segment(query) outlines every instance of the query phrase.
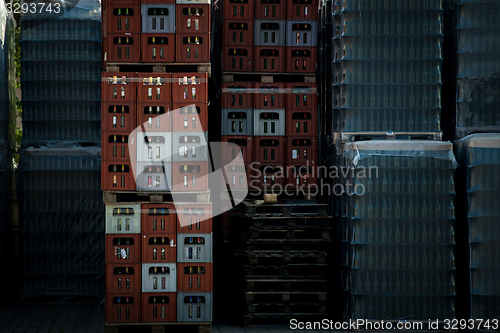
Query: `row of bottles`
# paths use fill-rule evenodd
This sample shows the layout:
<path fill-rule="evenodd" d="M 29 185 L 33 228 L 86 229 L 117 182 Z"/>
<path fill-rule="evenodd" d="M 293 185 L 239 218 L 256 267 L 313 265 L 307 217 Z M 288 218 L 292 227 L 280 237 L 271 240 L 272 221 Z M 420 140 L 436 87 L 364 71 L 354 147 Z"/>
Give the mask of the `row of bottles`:
<path fill-rule="evenodd" d="M 29 146 L 38 142 L 59 140 L 70 141 L 77 141 L 100 142 L 101 138 L 100 131 L 101 125 L 100 121 L 69 121 L 55 122 L 51 121 L 43 122 L 38 121 L 34 122 L 25 122 L 23 125 L 23 141 L 26 146 Z"/>
<path fill-rule="evenodd" d="M 54 81 L 49 83 L 42 81 L 26 81 L 23 85 L 23 101 L 74 101 L 72 102 L 81 101 L 100 101 L 100 82 L 90 81 L 92 82 L 75 82 L 71 80 L 66 81 Z"/>
<path fill-rule="evenodd" d="M 491 28 L 479 28 L 473 27 L 471 28 L 465 28 L 457 31 L 457 52 L 460 54 L 470 53 L 475 54 L 487 54 L 490 56 L 496 56 L 500 51 L 500 47 L 498 40 L 499 31 L 500 27 Z"/>
<path fill-rule="evenodd" d="M 419 151 L 410 150 L 406 151 L 404 147 L 399 151 L 399 155 L 387 155 L 387 151 L 382 147 L 378 150 L 365 150 L 361 147 L 357 148 L 353 143 L 352 149 L 356 148 L 356 152 L 350 152 L 349 160 L 356 159 L 356 166 L 367 168 L 393 168 L 428 168 L 451 169 L 458 167 L 451 151 L 447 150 L 437 150 L 429 151 L 426 155 Z"/>
<path fill-rule="evenodd" d="M 100 54 L 101 44 L 99 41 L 23 41 L 21 44 L 21 51 L 25 54 L 23 57 L 23 61 L 67 61 L 76 64 L 83 61 L 94 61 L 101 62 Z M 51 65 L 51 63 L 47 63 L 46 65 Z"/>
<path fill-rule="evenodd" d="M 484 78 L 493 81 L 484 83 L 487 86 L 498 87 L 499 78 L 497 78 L 495 74 L 500 70 L 500 53 L 483 53 L 467 52 L 469 53 L 459 54 L 457 58 L 458 66 L 458 85 L 461 85 L 462 80 L 470 78 L 471 80 Z M 488 90 L 482 93 L 489 93 Z"/>
<path fill-rule="evenodd" d="M 467 28 L 499 28 L 500 24 L 497 13 L 500 11 L 500 4 L 495 1 L 479 1 L 459 1 L 458 9 L 460 14 L 458 17 L 457 27 L 458 29 Z"/>
<path fill-rule="evenodd" d="M 58 61 L 52 62 L 30 61 L 25 61 L 22 68 L 23 72 L 23 79 L 27 81 L 41 81 L 45 80 L 50 81 L 66 80 L 75 81 L 87 81 L 100 82 L 99 69 L 102 64 L 98 61 L 80 61 L 76 62 L 72 61 Z"/>
<path fill-rule="evenodd" d="M 67 41 L 101 41 L 101 27 L 100 16 L 98 20 L 21 20 L 21 46 L 24 41 L 52 41 L 56 40 Z"/>
<path fill-rule="evenodd" d="M 497 262 L 495 267 L 487 267 L 480 269 L 472 268 L 470 273 L 471 277 L 471 293 L 478 295 L 500 295 L 500 284 L 498 281 L 498 277 L 500 273 L 500 267 Z"/>
<path fill-rule="evenodd" d="M 442 10 L 443 7 L 442 0 L 344 0 L 342 1 L 335 1 L 334 8 L 333 7 L 334 12 L 338 12 L 340 9 L 340 3 L 342 3 L 341 8 L 342 11 L 371 11 L 375 10 L 380 11 L 391 11 L 398 10 L 396 11 L 407 10 L 415 11 L 424 10 Z"/>

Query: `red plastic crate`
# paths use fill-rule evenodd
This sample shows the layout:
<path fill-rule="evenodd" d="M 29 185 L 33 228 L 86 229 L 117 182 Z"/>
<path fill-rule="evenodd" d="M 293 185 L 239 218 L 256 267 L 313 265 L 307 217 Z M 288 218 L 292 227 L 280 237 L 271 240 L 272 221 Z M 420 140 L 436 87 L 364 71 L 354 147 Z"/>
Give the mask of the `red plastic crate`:
<path fill-rule="evenodd" d="M 175 233 L 149 233 L 145 234 L 142 234 L 142 263 L 169 263 L 176 262 L 176 244 L 177 242 Z"/>
<path fill-rule="evenodd" d="M 316 47 L 286 47 L 286 72 L 291 73 L 316 73 L 316 69 L 317 49 Z"/>
<path fill-rule="evenodd" d="M 243 165 L 238 163 L 230 163 L 224 166 L 224 171 L 227 179 L 227 183 L 224 179 L 222 186 L 224 187 L 228 186 L 231 190 L 236 189 L 245 189 L 251 186 L 250 183 L 252 179 L 251 178 L 252 171 L 251 168 L 251 163 L 244 163 Z"/>
<path fill-rule="evenodd" d="M 276 163 L 285 163 L 285 136 L 254 136 L 255 145 L 254 160 L 263 164 Z"/>
<path fill-rule="evenodd" d="M 292 110 L 286 109 L 286 136 L 317 136 L 317 109 L 303 110 Z"/>
<path fill-rule="evenodd" d="M 147 234 L 152 233 L 158 234 L 169 233 L 175 233 L 177 229 L 177 218 L 175 210 L 175 206 L 172 204 L 142 204 L 141 207 L 142 211 L 141 220 L 142 232 Z"/>
<path fill-rule="evenodd" d="M 101 100 L 111 102 L 136 102 L 136 83 L 135 78 L 136 74 L 127 72 L 102 72 L 101 89 Z"/>
<path fill-rule="evenodd" d="M 287 7 L 286 20 L 317 20 L 318 16 L 318 0 L 287 0 Z"/>
<path fill-rule="evenodd" d="M 171 86 L 171 74 L 159 73 L 137 73 L 138 80 L 137 85 L 137 102 L 158 103 L 167 103 L 171 102 L 172 95 Z"/>
<path fill-rule="evenodd" d="M 142 126 L 141 131 L 162 132 L 171 132 L 171 120 L 172 122 L 171 103 L 149 103 L 137 103 L 137 126 Z"/>
<path fill-rule="evenodd" d="M 141 32 L 141 19 L 140 4 L 133 5 L 129 4 L 108 4 L 105 11 L 103 11 L 102 16 L 106 18 L 106 29 L 105 33 L 116 33 L 120 34 L 129 33 L 137 34 Z"/>
<path fill-rule="evenodd" d="M 254 109 L 264 109 L 268 108 L 275 109 L 285 109 L 285 96 L 286 92 L 284 88 L 284 84 L 280 83 L 255 83 L 254 96 Z"/>
<path fill-rule="evenodd" d="M 249 163 L 254 161 L 253 156 L 253 136 L 222 136 L 221 141 L 224 142 L 229 142 L 239 146 L 240 148 L 244 163 Z M 224 164 L 230 162 L 236 158 L 237 158 L 239 153 L 237 149 L 231 149 L 223 150 L 222 154 L 223 162 Z"/>
<path fill-rule="evenodd" d="M 140 263 L 141 253 L 140 234 L 106 234 L 105 237 L 106 242 L 106 246 L 105 250 L 106 254 L 105 259 L 107 264 L 114 263 L 119 264 L 126 265 L 134 263 Z"/>
<path fill-rule="evenodd" d="M 208 91 L 207 73 L 174 73 L 172 76 L 172 103 L 206 103 L 208 99 Z"/>
<path fill-rule="evenodd" d="M 142 321 L 147 323 L 150 322 L 175 322 L 177 318 L 176 317 L 176 309 L 177 305 L 176 296 L 177 296 L 175 292 L 169 293 L 142 293 Z"/>
<path fill-rule="evenodd" d="M 249 188 L 253 188 L 272 189 L 273 187 L 277 190 L 283 189 L 286 182 L 286 176 L 284 166 L 284 164 L 280 163 L 261 164 L 257 163 L 252 167 L 258 171 L 253 170 L 251 178 L 251 182 Z"/>
<path fill-rule="evenodd" d="M 295 110 L 296 109 L 317 109 L 317 83 L 289 83 L 285 85 L 287 90 L 286 101 L 286 108 Z"/>
<path fill-rule="evenodd" d="M 107 293 L 105 300 L 105 318 L 106 322 L 111 323 L 137 323 L 141 322 L 141 293 Z"/>
<path fill-rule="evenodd" d="M 206 33 L 198 32 L 194 31 L 189 33 L 176 33 L 176 61 L 180 63 L 206 63 L 210 62 L 210 33 Z"/>
<path fill-rule="evenodd" d="M 177 263 L 177 290 L 181 292 L 185 292 L 200 291 L 209 292 L 213 291 L 213 263 Z"/>
<path fill-rule="evenodd" d="M 174 103 L 172 112 L 173 132 L 183 132 L 187 131 L 191 132 L 202 131 L 208 131 L 208 118 L 207 103 Z"/>
<path fill-rule="evenodd" d="M 130 162 L 109 162 L 103 161 L 101 169 L 101 186 L 102 190 L 117 191 L 125 190 L 136 191 L 136 185 L 135 180 Z"/>
<path fill-rule="evenodd" d="M 206 191 L 208 188 L 208 181 L 207 177 L 208 173 L 208 162 L 204 161 L 197 162 L 188 161 L 184 162 L 172 162 L 172 179 L 171 190 L 180 192 L 185 191 Z"/>
<path fill-rule="evenodd" d="M 126 102 L 114 101 L 116 102 L 102 102 L 101 107 L 101 129 L 104 131 L 132 131 L 136 126 L 136 107 L 134 103 Z"/>
<path fill-rule="evenodd" d="M 176 4 L 176 33 L 206 33 L 210 32 L 211 21 L 210 20 L 210 4 Z"/>
<path fill-rule="evenodd" d="M 298 189 L 300 188 L 304 189 L 318 186 L 318 173 L 319 171 L 317 167 L 312 165 L 302 164 L 286 163 L 286 172 L 287 180 L 286 178 L 287 188 L 294 188 Z"/>
<path fill-rule="evenodd" d="M 143 4 L 171 4 L 175 3 L 175 0 L 141 0 L 140 2 Z"/>
<path fill-rule="evenodd" d="M 317 136 L 302 137 L 288 136 L 286 138 L 286 151 L 287 149 L 286 162 L 289 163 L 305 163 L 307 162 L 311 165 L 316 165 L 318 160 L 318 143 Z"/>
<path fill-rule="evenodd" d="M 106 46 L 105 61 L 110 62 L 114 62 L 135 63 L 140 62 L 140 33 L 134 34 L 108 34 L 106 40 Z"/>
<path fill-rule="evenodd" d="M 106 263 L 106 292 L 110 293 L 131 292 L 141 292 L 142 290 L 141 280 L 142 272 L 141 264 L 130 264 L 126 263 L 114 264 Z"/>
<path fill-rule="evenodd" d="M 226 46 L 242 47 L 245 46 L 254 46 L 254 20 L 245 20 L 225 19 L 223 22 L 223 45 Z"/>
<path fill-rule="evenodd" d="M 254 97 L 253 93 L 253 89 L 254 83 L 226 82 L 222 84 L 221 90 L 222 102 L 222 108 L 253 108 L 253 101 Z"/>
<path fill-rule="evenodd" d="M 101 151 L 102 160 L 111 162 L 112 161 L 118 163 L 127 162 L 131 161 L 131 157 L 129 153 L 129 142 L 132 142 L 134 135 L 127 131 L 102 131 L 101 134 L 102 138 L 101 139 L 102 153 Z M 133 160 L 135 156 L 132 156 Z"/>
<path fill-rule="evenodd" d="M 162 63 L 171 63 L 175 62 L 175 43 L 176 41 L 175 34 L 161 34 L 145 33 L 141 33 L 141 61 L 151 63 L 157 62 Z"/>
<path fill-rule="evenodd" d="M 223 19 L 245 19 L 254 20 L 254 0 L 229 0 L 224 3 L 223 8 Z"/>
<path fill-rule="evenodd" d="M 285 19 L 286 9 L 286 0 L 255 0 L 255 19 Z"/>
<path fill-rule="evenodd" d="M 238 72 L 253 72 L 254 61 L 253 46 L 234 47 L 236 46 L 223 46 L 223 71 Z"/>
<path fill-rule="evenodd" d="M 285 47 L 254 46 L 254 70 L 257 72 L 285 72 L 285 63 L 284 61 Z"/>
<path fill-rule="evenodd" d="M 177 221 L 177 233 L 212 233 L 212 204 L 181 204 L 176 206 L 178 220 Z"/>

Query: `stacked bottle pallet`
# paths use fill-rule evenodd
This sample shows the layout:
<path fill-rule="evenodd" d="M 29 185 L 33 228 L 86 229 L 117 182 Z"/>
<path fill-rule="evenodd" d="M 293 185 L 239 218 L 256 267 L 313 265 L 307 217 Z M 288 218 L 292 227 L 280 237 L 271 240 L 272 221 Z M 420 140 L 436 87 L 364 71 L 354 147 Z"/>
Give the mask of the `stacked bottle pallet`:
<path fill-rule="evenodd" d="M 115 203 L 106 205 L 106 323 L 133 323 L 210 322 L 212 317 L 212 241 L 211 204 L 166 204 Z"/>
<path fill-rule="evenodd" d="M 211 6 L 209 0 L 169 0 L 160 2 L 153 0 L 134 0 L 125 2 L 118 0 L 110 0 L 103 3 L 103 25 L 105 52 L 104 58 L 105 62 L 138 63 L 210 63 L 210 28 Z"/>
<path fill-rule="evenodd" d="M 500 132 L 500 120 L 498 113 L 500 101 L 497 92 L 500 86 L 500 81 L 497 75 L 499 68 L 500 49 L 498 44 L 500 23 L 497 18 L 497 14 L 500 9 L 500 4 L 493 1 L 458 1 L 456 38 L 458 45 L 457 53 L 458 70 L 457 74 L 456 115 L 456 136 L 460 138 L 475 132 Z"/>
<path fill-rule="evenodd" d="M 302 321 L 316 320 L 326 318 L 328 303 L 327 292 L 331 283 L 327 268 L 330 247 L 331 217 L 327 216 L 326 205 L 316 204 L 297 204 L 255 205 L 246 203 L 242 210 L 231 215 L 231 228 L 229 232 L 229 245 L 223 260 L 234 263 L 224 269 L 224 276 L 221 280 L 225 287 L 231 287 L 231 293 L 222 295 L 221 307 L 227 319 L 244 325 L 289 325 L 292 318 Z"/>
<path fill-rule="evenodd" d="M 346 178 L 339 182 L 346 190 L 338 202 L 342 224 L 342 268 L 344 311 L 344 319 L 396 320 L 401 319 L 424 320 L 456 317 L 455 208 L 455 171 L 457 164 L 454 157 L 451 143 L 414 140 L 410 141 L 383 140 L 349 143 L 344 146 L 341 167 L 348 171 Z"/>
<path fill-rule="evenodd" d="M 488 319 L 499 318 L 498 308 L 499 304 L 500 286 L 497 279 L 500 268 L 500 258 L 499 254 L 500 242 L 500 231 L 498 227 L 498 221 L 500 213 L 497 203 L 500 195 L 499 190 L 500 138 L 500 134 L 472 134 L 460 140 L 458 147 L 458 157 L 463 171 L 461 175 L 465 202 L 469 246 L 470 294 L 471 302 L 470 315 L 472 319 Z"/>
<path fill-rule="evenodd" d="M 443 18 L 442 1 L 398 1 L 355 0 L 355 1 L 333 1 L 333 59 L 324 61 L 333 61 L 331 81 L 333 86 L 333 102 L 335 141 L 342 143 L 351 141 L 354 136 L 374 137 L 391 137 L 396 136 L 441 138 L 441 83 L 443 32 L 442 26 Z"/>

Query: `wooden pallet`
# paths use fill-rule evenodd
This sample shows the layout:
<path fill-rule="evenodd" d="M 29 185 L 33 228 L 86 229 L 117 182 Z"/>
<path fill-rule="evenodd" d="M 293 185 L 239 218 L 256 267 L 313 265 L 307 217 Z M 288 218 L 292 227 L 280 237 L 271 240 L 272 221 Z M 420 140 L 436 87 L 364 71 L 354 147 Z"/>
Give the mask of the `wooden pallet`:
<path fill-rule="evenodd" d="M 442 132 L 335 132 L 332 136 L 333 144 L 338 145 L 350 142 L 361 141 L 365 140 L 378 139 L 392 140 L 399 139 L 415 140 L 416 139 L 423 140 L 442 141 Z"/>
<path fill-rule="evenodd" d="M 294 314 L 241 314 L 230 312 L 232 313 L 223 313 L 224 317 L 228 318 L 231 323 L 242 326 L 283 326 L 290 327 L 290 320 L 295 319 L 299 321 L 304 322 L 320 321 L 328 317 L 324 314 L 312 314 L 308 313 L 302 314 L 298 313 Z"/>
<path fill-rule="evenodd" d="M 234 262 L 252 265 L 264 266 L 305 265 L 327 264 L 327 254 L 323 251 L 292 251 L 288 252 L 280 251 L 247 251 L 245 252 L 237 252 L 233 254 L 233 258 Z"/>
<path fill-rule="evenodd" d="M 223 72 L 222 77 L 222 82 L 282 82 L 286 83 L 293 82 L 304 82 L 309 83 L 316 82 L 316 73 L 280 73 L 258 72 Z"/>
<path fill-rule="evenodd" d="M 241 192 L 244 192 L 245 197 L 249 200 L 264 200 L 264 194 L 276 194 L 278 201 L 295 199 L 296 200 L 311 201 L 311 203 L 315 203 L 317 198 L 318 188 L 312 189 L 302 188 L 304 189 L 287 189 L 286 193 L 283 191 L 279 191 L 275 193 L 270 189 L 249 188 L 245 190 L 234 189 L 230 189 L 229 193 L 232 199 L 236 194 L 238 199 L 242 197 Z"/>
<path fill-rule="evenodd" d="M 327 286 L 326 287 L 327 281 L 325 277 L 320 279 L 316 279 L 300 278 L 296 279 L 286 278 L 274 278 L 260 279 L 250 278 L 234 281 L 234 286 L 238 289 L 243 289 L 249 291 L 271 291 L 284 292 L 292 290 L 298 292 L 307 292 L 322 291 L 326 290 Z M 236 286 L 242 286 L 242 288 L 238 288 Z"/>
<path fill-rule="evenodd" d="M 180 73 L 184 72 L 189 73 L 207 73 L 209 78 L 211 75 L 211 63 L 118 63 L 108 62 L 105 69 L 109 72 L 133 72 L 156 73 Z"/>
<path fill-rule="evenodd" d="M 279 242 L 283 241 L 312 240 L 319 240 L 325 242 L 330 242 L 331 238 L 331 230 L 325 230 L 309 229 L 305 230 L 301 229 L 295 230 L 288 230 L 286 229 L 282 230 L 276 229 L 271 230 L 256 230 L 238 231 L 241 235 L 240 239 L 243 241 L 250 240 L 254 241 L 259 240 L 268 242 L 272 241 Z M 236 237 L 236 231 L 234 234 Z"/>
<path fill-rule="evenodd" d="M 163 333 L 171 331 L 175 328 L 176 330 L 187 332 L 190 328 L 193 332 L 197 329 L 197 333 L 210 333 L 212 328 L 212 322 L 172 322 L 170 323 L 105 323 L 104 328 L 104 333 L 136 332 L 142 332 L 148 329 L 152 333 Z"/>
<path fill-rule="evenodd" d="M 287 252 L 294 251 L 307 251 L 312 249 L 320 251 L 328 251 L 331 246 L 331 244 L 327 242 L 320 241 L 312 242 L 299 242 L 293 241 L 285 242 L 257 242 L 250 241 L 246 242 L 239 242 L 234 244 L 235 248 L 237 247 L 247 251 L 283 251 Z M 228 242 L 228 246 L 233 245 L 232 243 Z"/>
<path fill-rule="evenodd" d="M 130 202 L 155 203 L 173 203 L 172 192 L 132 191 L 104 191 L 103 196 L 103 200 L 105 204 L 111 203 Z M 190 203 L 210 203 L 210 191 L 189 191 L 187 192 L 175 192 L 176 201 Z"/>
<path fill-rule="evenodd" d="M 242 208 L 246 217 L 257 217 L 261 218 L 268 217 L 313 217 L 318 216 L 327 217 L 327 204 L 311 204 L 307 203 L 293 204 L 282 204 L 278 203 L 272 204 L 265 204 L 257 205 L 246 201 L 248 202 L 243 202 Z"/>
<path fill-rule="evenodd" d="M 240 273 L 246 278 L 270 278 L 274 277 L 287 278 L 324 278 L 328 271 L 328 265 L 324 264 L 312 265 L 301 265 L 279 266 L 269 266 L 247 265 L 239 265 L 235 264 L 235 274 Z"/>
<path fill-rule="evenodd" d="M 289 229 L 297 230 L 308 229 L 319 229 L 326 230 L 331 228 L 333 220 L 331 216 L 295 216 L 291 217 L 285 216 L 271 217 L 262 217 L 258 216 L 254 217 L 248 217 L 242 214 L 235 214 L 234 221 L 235 221 L 234 228 L 239 229 L 244 228 L 248 229 L 269 230 L 273 230 L 280 229 L 278 230 Z"/>

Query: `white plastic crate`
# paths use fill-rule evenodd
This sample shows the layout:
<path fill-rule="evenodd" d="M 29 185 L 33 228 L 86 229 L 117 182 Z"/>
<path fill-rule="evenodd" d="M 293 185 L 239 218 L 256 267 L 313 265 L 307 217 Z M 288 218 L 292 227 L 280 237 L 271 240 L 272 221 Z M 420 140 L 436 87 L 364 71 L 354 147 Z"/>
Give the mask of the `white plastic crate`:
<path fill-rule="evenodd" d="M 212 321 L 212 292 L 177 292 L 177 321 L 180 322 L 207 322 Z"/>
<path fill-rule="evenodd" d="M 106 204 L 106 228 L 105 232 L 111 234 L 137 234 L 141 232 L 141 205 L 134 203 L 122 203 L 120 204 Z"/>
<path fill-rule="evenodd" d="M 149 263 L 142 263 L 142 292 L 162 292 L 177 292 L 176 277 L 177 272 L 176 269 L 176 263 L 163 264 Z"/>
<path fill-rule="evenodd" d="M 208 233 L 193 234 L 189 233 L 181 233 L 177 235 L 177 262 L 212 262 L 212 233 L 208 234 Z"/>

